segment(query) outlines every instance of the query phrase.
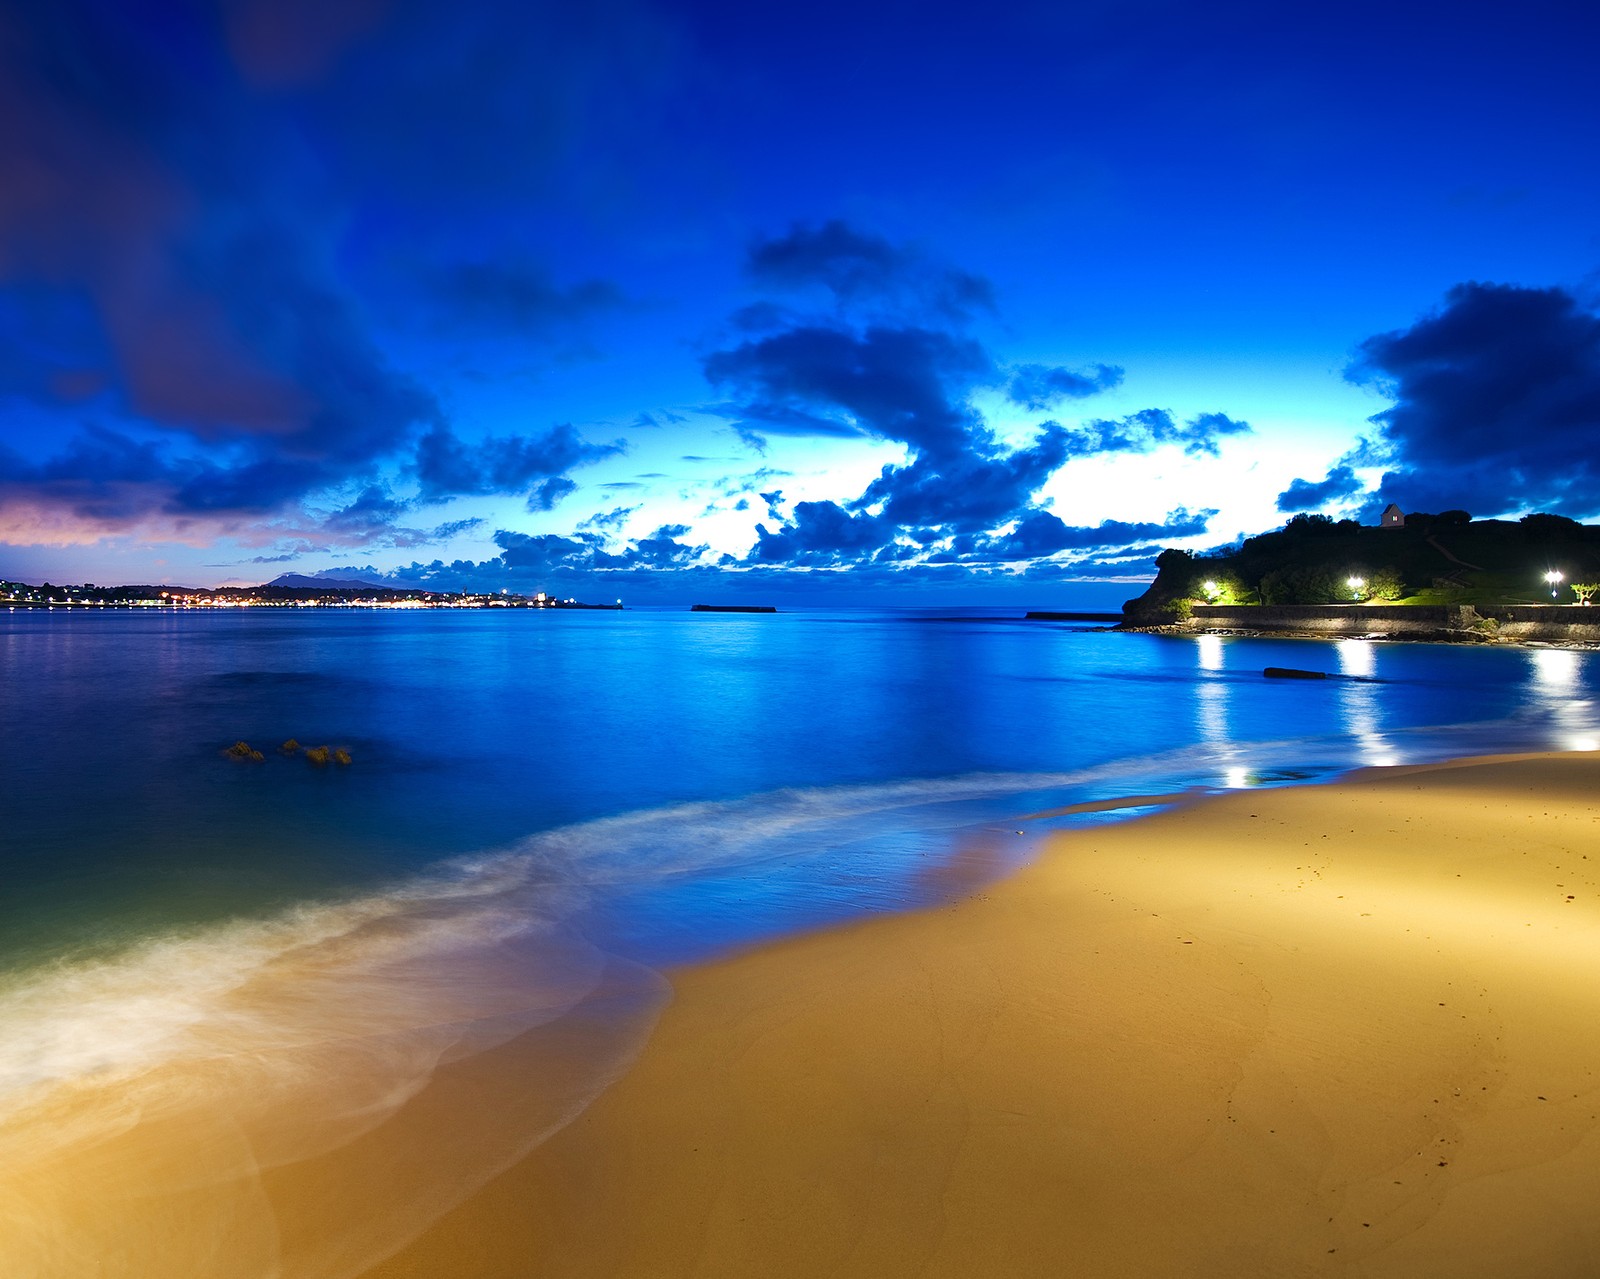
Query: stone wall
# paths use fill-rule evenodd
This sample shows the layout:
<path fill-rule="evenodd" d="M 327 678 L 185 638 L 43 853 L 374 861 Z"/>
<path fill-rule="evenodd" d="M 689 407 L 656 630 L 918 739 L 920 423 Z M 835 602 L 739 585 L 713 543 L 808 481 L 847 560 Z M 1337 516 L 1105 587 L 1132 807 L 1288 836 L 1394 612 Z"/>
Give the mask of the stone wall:
<path fill-rule="evenodd" d="M 1193 622 L 1198 628 L 1355 635 L 1364 634 L 1431 635 L 1465 632 L 1480 618 L 1470 606 L 1452 605 L 1196 605 L 1193 609 Z"/>
<path fill-rule="evenodd" d="M 1502 637 L 1512 639 L 1571 640 L 1600 641 L 1600 608 L 1570 605 L 1566 606 L 1526 606 L 1501 608 L 1492 613 L 1498 624 L 1497 633 Z"/>

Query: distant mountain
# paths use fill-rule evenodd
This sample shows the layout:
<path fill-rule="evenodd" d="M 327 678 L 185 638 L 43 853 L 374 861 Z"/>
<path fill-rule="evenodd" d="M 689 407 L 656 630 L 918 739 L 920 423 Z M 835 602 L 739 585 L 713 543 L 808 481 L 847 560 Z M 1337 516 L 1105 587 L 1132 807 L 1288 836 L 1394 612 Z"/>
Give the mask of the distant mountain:
<path fill-rule="evenodd" d="M 395 589 L 391 586 L 357 579 L 311 576 L 295 573 L 284 573 L 271 581 L 267 586 L 294 589 L 343 590 L 351 591 Z"/>

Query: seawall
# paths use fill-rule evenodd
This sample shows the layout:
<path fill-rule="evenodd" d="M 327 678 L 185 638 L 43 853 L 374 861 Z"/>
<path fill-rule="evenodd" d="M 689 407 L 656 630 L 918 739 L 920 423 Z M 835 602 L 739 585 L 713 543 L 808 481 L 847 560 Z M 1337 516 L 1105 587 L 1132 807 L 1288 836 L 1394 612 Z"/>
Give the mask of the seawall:
<path fill-rule="evenodd" d="M 1491 614 L 1497 622 L 1497 634 L 1503 638 L 1566 641 L 1600 641 L 1600 610 L 1582 606 L 1518 606 L 1493 610 Z"/>
<path fill-rule="evenodd" d="M 1192 629 L 1205 629 L 1295 632 L 1317 634 L 1352 635 L 1378 634 L 1414 637 L 1466 637 L 1481 619 L 1473 607 L 1461 605 L 1197 605 L 1193 608 Z"/>
<path fill-rule="evenodd" d="M 1572 642 L 1600 642 L 1600 610 L 1581 606 L 1510 606 L 1479 611 L 1470 605 L 1194 605 L 1191 620 L 1179 626 L 1192 631 L 1242 631 L 1288 633 L 1307 635 L 1378 635 L 1398 638 Z"/>

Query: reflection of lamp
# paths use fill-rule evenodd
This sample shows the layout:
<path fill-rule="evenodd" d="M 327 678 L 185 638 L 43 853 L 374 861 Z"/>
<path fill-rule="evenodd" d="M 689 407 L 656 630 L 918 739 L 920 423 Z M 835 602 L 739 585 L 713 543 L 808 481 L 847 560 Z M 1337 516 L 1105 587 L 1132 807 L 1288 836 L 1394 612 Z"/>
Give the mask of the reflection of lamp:
<path fill-rule="evenodd" d="M 1548 571 L 1544 576 L 1545 581 L 1551 585 L 1551 598 L 1556 600 L 1559 587 L 1559 583 L 1563 580 L 1564 575 L 1561 571 L 1552 569 Z"/>
<path fill-rule="evenodd" d="M 1366 585 L 1366 581 L 1363 577 L 1356 575 L 1351 575 L 1347 580 L 1346 585 L 1351 591 L 1354 597 L 1359 600 Z"/>

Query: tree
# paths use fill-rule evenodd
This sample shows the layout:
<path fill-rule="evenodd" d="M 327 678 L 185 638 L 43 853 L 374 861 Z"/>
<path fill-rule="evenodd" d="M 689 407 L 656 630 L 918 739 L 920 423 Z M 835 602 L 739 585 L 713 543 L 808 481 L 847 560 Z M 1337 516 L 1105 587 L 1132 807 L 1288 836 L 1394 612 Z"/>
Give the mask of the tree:
<path fill-rule="evenodd" d="M 1325 565 L 1280 569 L 1267 573 L 1260 585 L 1260 596 L 1263 604 L 1322 604 L 1349 601 L 1350 593 L 1346 582 L 1347 576 Z"/>
<path fill-rule="evenodd" d="M 1557 514 L 1540 512 L 1526 515 L 1519 520 L 1519 524 L 1526 537 L 1533 541 L 1550 541 L 1581 536 L 1583 527 L 1578 521 Z"/>
<path fill-rule="evenodd" d="M 1405 584 L 1398 570 L 1385 565 L 1373 571 L 1367 578 L 1366 591 L 1368 598 L 1375 600 L 1393 601 L 1402 598 L 1405 594 Z"/>
<path fill-rule="evenodd" d="M 1443 526 L 1464 526 L 1470 524 L 1472 516 L 1466 510 L 1452 509 L 1441 512 L 1436 518 L 1436 524 Z"/>
<path fill-rule="evenodd" d="M 1581 605 L 1588 605 L 1591 599 L 1600 589 L 1600 583 L 1586 583 L 1572 582 L 1570 588 L 1574 594 L 1577 603 Z"/>

